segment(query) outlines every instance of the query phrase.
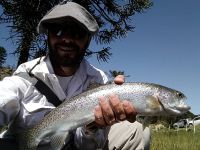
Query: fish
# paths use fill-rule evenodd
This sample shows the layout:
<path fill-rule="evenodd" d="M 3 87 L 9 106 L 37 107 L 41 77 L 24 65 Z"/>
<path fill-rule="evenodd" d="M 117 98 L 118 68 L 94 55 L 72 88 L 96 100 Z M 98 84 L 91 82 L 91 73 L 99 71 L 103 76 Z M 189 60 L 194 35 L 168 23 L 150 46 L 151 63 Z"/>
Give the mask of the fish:
<path fill-rule="evenodd" d="M 146 116 L 176 116 L 185 113 L 190 110 L 190 106 L 187 105 L 185 101 L 187 99 L 185 95 L 181 92 L 161 85 L 152 83 L 136 82 L 129 82 L 121 85 L 117 85 L 113 83 L 100 86 L 86 91 L 78 95 L 66 100 L 60 105 L 54 109 L 43 118 L 42 121 L 37 124 L 31 128 L 18 135 L 20 150 L 36 150 L 41 141 L 50 141 L 55 149 L 59 149 L 58 142 L 64 142 L 65 138 L 68 136 L 69 132 L 77 128 L 85 125 L 94 121 L 95 119 L 93 111 L 95 106 L 99 105 L 99 97 L 102 96 L 107 97 L 111 94 L 117 94 L 121 100 L 127 100 L 131 102 L 139 115 Z M 59 141 L 59 138 L 63 140 Z"/>

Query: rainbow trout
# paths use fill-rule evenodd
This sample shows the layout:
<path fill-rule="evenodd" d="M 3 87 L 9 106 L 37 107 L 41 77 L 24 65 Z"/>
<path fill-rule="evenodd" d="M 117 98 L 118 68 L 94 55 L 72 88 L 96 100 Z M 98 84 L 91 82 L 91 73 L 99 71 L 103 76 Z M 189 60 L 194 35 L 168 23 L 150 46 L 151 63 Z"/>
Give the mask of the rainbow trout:
<path fill-rule="evenodd" d="M 121 100 L 129 100 L 133 104 L 139 115 L 146 116 L 180 115 L 188 111 L 191 108 L 184 103 L 186 98 L 184 94 L 176 90 L 170 88 L 155 84 L 149 83 L 142 83 L 135 82 L 131 83 L 125 83 L 122 85 L 111 84 L 103 85 L 99 87 L 89 90 L 78 95 L 70 99 L 65 100 L 63 103 L 53 110 L 43 118 L 44 119 L 32 128 L 19 135 L 19 141 L 20 149 L 27 150 L 35 150 L 41 141 L 50 141 L 54 148 L 55 149 L 60 149 L 58 145 L 59 142 L 64 142 L 69 130 L 70 131 L 94 121 L 94 117 L 93 110 L 95 106 L 99 104 L 98 96 L 104 96 L 106 97 L 110 94 L 117 94 Z"/>

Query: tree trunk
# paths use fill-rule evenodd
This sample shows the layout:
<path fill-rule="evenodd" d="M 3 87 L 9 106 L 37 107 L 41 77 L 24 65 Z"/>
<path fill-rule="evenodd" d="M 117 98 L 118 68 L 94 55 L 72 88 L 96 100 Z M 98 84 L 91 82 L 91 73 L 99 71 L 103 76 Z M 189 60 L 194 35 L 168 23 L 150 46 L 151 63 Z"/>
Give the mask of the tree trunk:
<path fill-rule="evenodd" d="M 33 38 L 31 38 L 33 37 L 29 35 L 31 34 L 27 34 L 27 37 L 26 35 L 24 36 L 23 37 L 23 38 L 20 45 L 19 50 L 20 50 L 19 55 L 17 67 L 21 64 L 28 61 L 29 55 L 29 51 L 31 47 L 31 42 Z"/>
<path fill-rule="evenodd" d="M 27 61 L 28 61 L 29 51 L 29 50 L 26 46 L 26 48 L 21 47 L 23 48 L 20 50 L 18 61 L 17 67 L 18 66 L 23 63 Z"/>

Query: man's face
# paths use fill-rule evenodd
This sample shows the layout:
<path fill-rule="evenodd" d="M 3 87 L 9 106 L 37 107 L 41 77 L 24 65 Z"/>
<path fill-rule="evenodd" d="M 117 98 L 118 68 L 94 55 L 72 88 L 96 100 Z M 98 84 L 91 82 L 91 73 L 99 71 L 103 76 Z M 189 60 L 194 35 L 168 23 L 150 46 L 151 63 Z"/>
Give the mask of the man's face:
<path fill-rule="evenodd" d="M 50 58 L 52 62 L 53 66 L 68 67 L 77 67 L 80 63 L 85 55 L 85 51 L 88 45 L 89 40 L 90 41 L 88 33 L 85 28 L 84 28 L 76 22 L 73 20 L 69 20 L 69 21 L 63 24 L 52 24 L 48 25 L 48 36 L 49 52 Z"/>

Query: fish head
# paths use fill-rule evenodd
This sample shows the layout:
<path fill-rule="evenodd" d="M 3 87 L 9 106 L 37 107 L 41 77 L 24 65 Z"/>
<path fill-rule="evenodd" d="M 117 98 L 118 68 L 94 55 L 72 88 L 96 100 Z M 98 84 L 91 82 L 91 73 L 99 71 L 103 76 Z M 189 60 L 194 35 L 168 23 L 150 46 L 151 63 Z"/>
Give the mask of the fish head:
<path fill-rule="evenodd" d="M 166 114 L 167 115 L 180 115 L 185 113 L 189 111 L 190 110 L 190 106 L 187 105 L 186 102 L 187 97 L 181 92 L 167 87 L 159 87 L 158 90 L 157 95 L 158 101 Z"/>

